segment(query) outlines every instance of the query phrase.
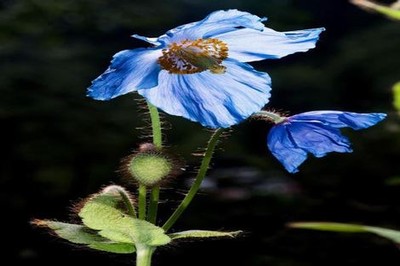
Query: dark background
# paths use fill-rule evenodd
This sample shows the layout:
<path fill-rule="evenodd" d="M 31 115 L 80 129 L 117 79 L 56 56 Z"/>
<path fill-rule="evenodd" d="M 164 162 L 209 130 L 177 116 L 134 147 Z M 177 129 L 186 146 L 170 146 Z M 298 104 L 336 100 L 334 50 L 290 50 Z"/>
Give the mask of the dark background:
<path fill-rule="evenodd" d="M 358 223 L 400 229 L 400 162 L 400 120 L 392 107 L 391 86 L 399 80 L 400 44 L 400 23 L 360 10 L 346 1 L 296 0 L 202 0 L 143 1 L 127 0 L 1 0 L 0 5 L 0 103 L 2 163 L 0 185 L 1 226 L 2 260 L 21 265 L 47 265 L 89 263 L 93 265 L 134 265 L 134 257 L 130 255 L 111 255 L 70 245 L 30 226 L 29 221 L 34 218 L 52 218 L 64 221 L 69 219 L 70 205 L 110 183 L 124 184 L 134 191 L 134 186 L 122 180 L 116 172 L 120 159 L 149 138 L 142 132 L 148 125 L 146 113 L 140 110 L 136 95 L 130 94 L 108 102 L 99 102 L 85 97 L 85 91 L 92 80 L 105 70 L 113 54 L 120 50 L 146 46 L 143 42 L 129 38 L 132 33 L 156 37 L 170 28 L 201 19 L 210 12 L 219 9 L 236 8 L 269 18 L 267 26 L 281 31 L 326 26 L 317 48 L 309 52 L 292 55 L 278 61 L 268 60 L 254 64 L 257 69 L 268 72 L 273 80 L 273 92 L 269 107 L 294 113 L 313 110 L 343 110 L 359 112 L 387 112 L 390 116 L 376 127 L 359 132 L 345 131 L 352 141 L 354 150 L 353 154 L 333 154 L 321 159 L 310 158 L 301 167 L 300 174 L 289 175 L 265 148 L 265 137 L 271 125 L 260 121 L 247 121 L 235 127 L 220 145 L 202 192 L 173 230 L 200 229 L 244 230 L 245 234 L 237 239 L 191 242 L 183 242 L 159 249 L 154 258 L 154 265 L 316 265 L 399 265 L 400 252 L 391 242 L 371 235 L 351 235 L 288 229 L 284 224 L 294 221 L 330 221 Z M 164 221 L 185 191 L 188 181 L 200 160 L 190 153 L 203 148 L 210 133 L 198 125 L 177 117 L 165 117 L 167 122 L 165 138 L 171 148 L 186 160 L 188 171 L 162 190 L 160 222 Z"/>

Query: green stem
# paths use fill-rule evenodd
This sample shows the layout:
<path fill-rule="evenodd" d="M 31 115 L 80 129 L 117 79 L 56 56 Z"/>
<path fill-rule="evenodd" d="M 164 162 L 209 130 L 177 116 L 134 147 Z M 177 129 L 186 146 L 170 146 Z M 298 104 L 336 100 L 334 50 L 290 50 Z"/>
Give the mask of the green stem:
<path fill-rule="evenodd" d="M 156 107 L 152 105 L 149 102 L 148 104 L 147 102 L 150 115 L 152 128 L 153 142 L 154 146 L 159 149 L 162 148 L 162 138 L 161 123 L 159 113 Z"/>
<path fill-rule="evenodd" d="M 209 167 L 214 150 L 217 144 L 218 140 L 224 129 L 217 129 L 213 134 L 210 139 L 207 146 L 200 168 L 193 184 L 188 193 L 174 212 L 167 221 L 162 227 L 166 231 L 168 231 L 182 214 L 186 209 L 193 199 L 199 189 Z"/>
<path fill-rule="evenodd" d="M 162 147 L 162 131 L 160 117 L 157 108 L 148 102 L 148 107 L 150 115 L 152 127 L 153 143 L 156 148 L 161 149 Z M 148 215 L 147 220 L 152 223 L 155 224 L 157 216 L 159 196 L 160 191 L 160 187 L 158 185 L 154 187 L 153 187 L 151 191 L 151 192 Z"/>
<path fill-rule="evenodd" d="M 126 192 L 122 189 L 118 189 L 118 192 L 124 202 L 125 205 L 128 211 L 128 214 L 131 216 L 136 218 L 137 217 L 135 209 L 129 197 Z"/>
<path fill-rule="evenodd" d="M 138 205 L 139 219 L 144 220 L 146 217 L 146 197 L 147 191 L 146 186 L 140 184 L 139 187 Z"/>
<path fill-rule="evenodd" d="M 151 266 L 151 262 L 153 251 L 154 253 L 154 248 L 148 247 L 147 246 L 143 247 L 137 246 L 137 251 L 136 249 L 137 257 L 136 266 Z"/>
<path fill-rule="evenodd" d="M 152 223 L 155 224 L 157 216 L 158 206 L 159 196 L 160 192 L 160 188 L 157 184 L 157 186 L 153 187 L 151 191 L 150 202 L 147 220 Z"/>

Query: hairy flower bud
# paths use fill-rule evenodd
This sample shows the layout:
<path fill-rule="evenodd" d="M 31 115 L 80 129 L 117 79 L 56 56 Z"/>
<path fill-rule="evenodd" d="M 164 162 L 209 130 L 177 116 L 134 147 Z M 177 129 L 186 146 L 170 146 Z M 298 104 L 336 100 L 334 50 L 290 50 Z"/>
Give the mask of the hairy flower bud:
<path fill-rule="evenodd" d="M 171 158 L 161 150 L 156 148 L 153 144 L 146 143 L 139 146 L 139 151 L 123 159 L 121 169 L 128 177 L 132 178 L 137 182 L 148 187 L 151 187 L 160 183 L 167 178 L 172 176 L 176 174 L 176 168 L 177 169 L 175 160 Z"/>

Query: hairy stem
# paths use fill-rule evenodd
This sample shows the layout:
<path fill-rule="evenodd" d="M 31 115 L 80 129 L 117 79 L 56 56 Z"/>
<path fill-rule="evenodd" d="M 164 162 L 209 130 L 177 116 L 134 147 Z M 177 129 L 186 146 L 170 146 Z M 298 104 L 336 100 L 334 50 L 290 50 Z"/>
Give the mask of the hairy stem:
<path fill-rule="evenodd" d="M 157 108 L 148 102 L 148 108 L 150 115 L 152 128 L 153 142 L 154 146 L 159 149 L 163 148 L 162 147 L 162 131 L 160 117 Z M 153 187 L 151 191 L 151 193 L 148 213 L 147 220 L 152 223 L 155 224 L 157 217 L 158 206 L 159 198 L 160 187 L 158 185 L 154 187 Z"/>
<path fill-rule="evenodd" d="M 136 252 L 137 256 L 136 266 L 151 266 L 151 262 L 153 251 L 154 253 L 154 248 L 148 247 L 142 247 L 138 246 Z"/>
<path fill-rule="evenodd" d="M 166 232 L 170 229 L 186 209 L 193 199 L 199 189 L 209 167 L 214 150 L 218 142 L 218 140 L 224 129 L 217 129 L 212 135 L 208 143 L 201 165 L 194 182 L 191 187 L 188 193 L 174 212 L 167 221 L 162 227 Z"/>
<path fill-rule="evenodd" d="M 268 120 L 276 124 L 278 124 L 284 121 L 285 121 L 286 117 L 281 115 L 280 114 L 276 112 L 266 111 L 262 110 L 264 111 L 260 111 L 254 114 L 253 117 L 264 119 Z"/>
<path fill-rule="evenodd" d="M 125 190 L 121 189 L 118 189 L 118 192 L 122 199 L 128 211 L 128 214 L 131 216 L 136 218 L 137 217 L 135 209 L 128 195 Z"/>
<path fill-rule="evenodd" d="M 138 205 L 138 210 L 139 216 L 138 218 L 142 220 L 144 220 L 146 217 L 146 197 L 147 191 L 146 186 L 140 184 L 139 187 Z"/>

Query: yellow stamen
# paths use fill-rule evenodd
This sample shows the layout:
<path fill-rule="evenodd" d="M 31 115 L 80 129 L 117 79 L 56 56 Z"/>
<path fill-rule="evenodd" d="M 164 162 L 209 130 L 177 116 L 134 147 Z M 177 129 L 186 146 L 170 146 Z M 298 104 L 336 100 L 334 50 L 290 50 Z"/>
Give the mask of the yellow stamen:
<path fill-rule="evenodd" d="M 190 74 L 197 73 L 208 70 L 215 74 L 224 74 L 226 67 L 222 65 L 222 61 L 228 57 L 228 49 L 227 44 L 217 39 L 209 39 L 185 40 L 181 42 L 170 44 L 168 48 L 162 51 L 163 55 L 159 57 L 158 61 L 162 68 L 174 74 Z"/>

